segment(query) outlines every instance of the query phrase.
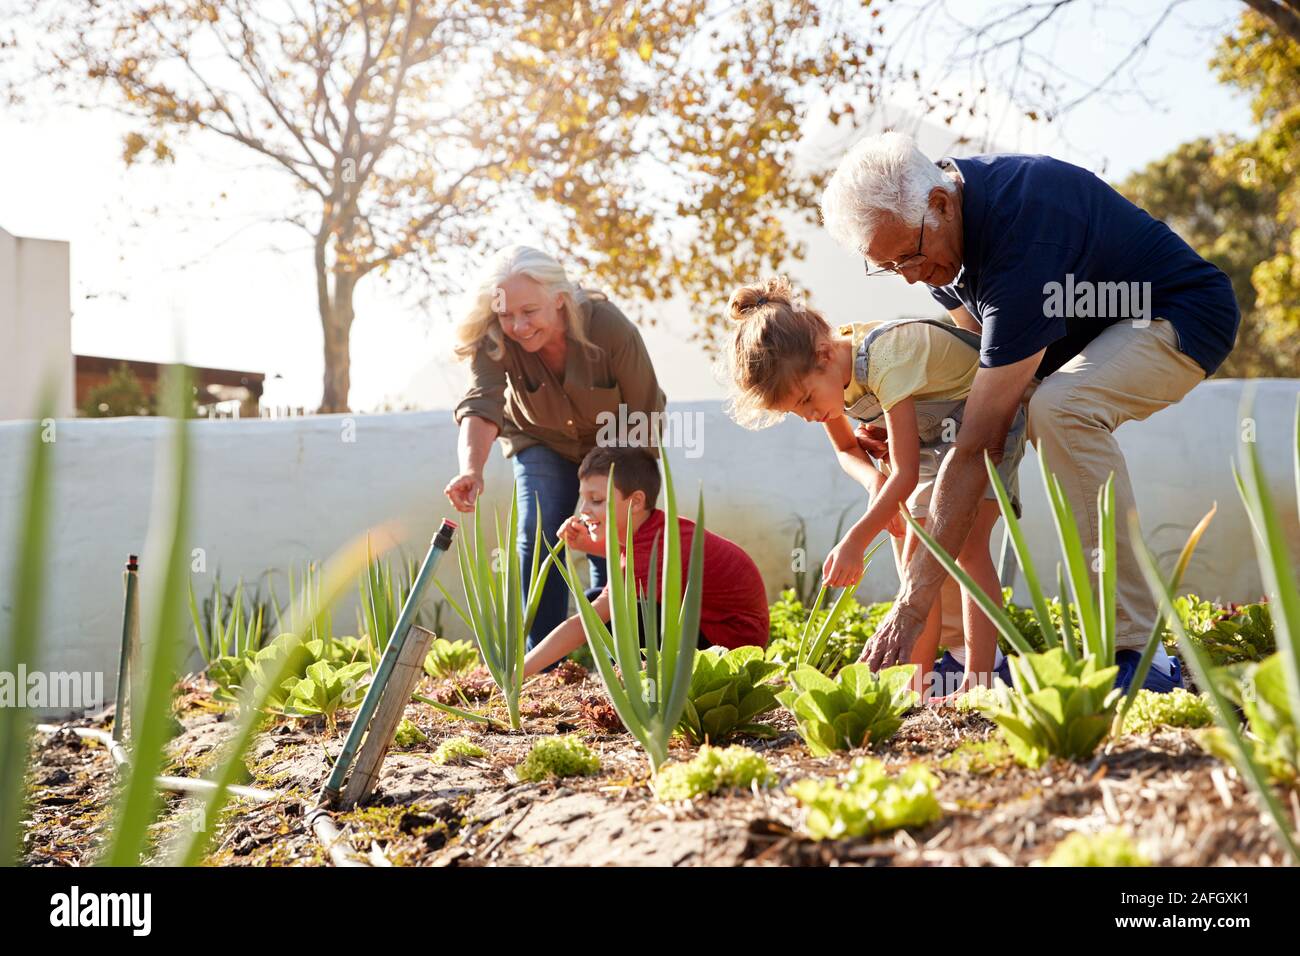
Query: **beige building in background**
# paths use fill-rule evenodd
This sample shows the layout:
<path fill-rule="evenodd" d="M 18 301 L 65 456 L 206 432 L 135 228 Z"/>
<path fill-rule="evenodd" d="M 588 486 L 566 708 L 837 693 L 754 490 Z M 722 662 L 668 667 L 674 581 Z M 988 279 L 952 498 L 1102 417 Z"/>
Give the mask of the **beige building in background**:
<path fill-rule="evenodd" d="M 71 417 L 74 413 L 74 368 L 71 338 L 70 273 L 70 247 L 68 242 L 14 236 L 0 227 L 0 420 L 35 418 L 43 384 L 49 380 L 55 389 L 53 414 L 57 417 Z"/>

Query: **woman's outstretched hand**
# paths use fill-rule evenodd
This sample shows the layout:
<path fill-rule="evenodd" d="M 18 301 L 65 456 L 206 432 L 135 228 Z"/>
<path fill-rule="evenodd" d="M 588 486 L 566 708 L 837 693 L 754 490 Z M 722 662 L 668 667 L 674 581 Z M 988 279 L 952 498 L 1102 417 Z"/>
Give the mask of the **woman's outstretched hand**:
<path fill-rule="evenodd" d="M 475 502 L 484 489 L 484 482 L 481 475 L 474 473 L 462 473 L 452 480 L 446 487 L 444 492 L 451 505 L 461 512 L 470 512 L 474 510 Z"/>

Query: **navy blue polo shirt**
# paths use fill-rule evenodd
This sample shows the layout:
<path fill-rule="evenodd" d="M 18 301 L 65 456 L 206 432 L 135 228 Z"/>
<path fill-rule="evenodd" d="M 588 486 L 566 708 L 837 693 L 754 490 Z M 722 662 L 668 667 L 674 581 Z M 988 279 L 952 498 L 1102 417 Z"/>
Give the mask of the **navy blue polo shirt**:
<path fill-rule="evenodd" d="M 981 366 L 1002 367 L 1046 349 L 1037 373 L 1040 378 L 1062 366 L 1111 323 L 1133 319 L 1169 319 L 1177 333 L 1180 348 L 1210 374 L 1224 361 L 1234 343 L 1241 315 L 1229 280 L 1166 225 L 1132 203 L 1091 172 L 1047 156 L 1002 154 L 940 160 L 940 165 L 955 165 L 964 180 L 962 203 L 964 243 L 962 268 L 951 285 L 931 288 L 932 296 L 948 310 L 963 304 L 982 327 Z"/>

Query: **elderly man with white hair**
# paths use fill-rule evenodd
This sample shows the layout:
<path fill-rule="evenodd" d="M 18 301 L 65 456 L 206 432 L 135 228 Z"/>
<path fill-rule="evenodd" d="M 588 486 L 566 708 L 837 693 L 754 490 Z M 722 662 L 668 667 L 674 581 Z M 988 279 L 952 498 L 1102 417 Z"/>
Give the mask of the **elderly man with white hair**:
<path fill-rule="evenodd" d="M 1095 554 L 1099 543 L 1096 495 L 1113 472 L 1117 515 L 1117 686 L 1128 687 L 1157 613 L 1129 542 L 1127 514 L 1135 508 L 1134 492 L 1114 431 L 1126 421 L 1141 420 L 1178 401 L 1225 360 L 1235 341 L 1240 314 L 1229 280 L 1173 232 L 1088 171 L 1046 156 L 1007 154 L 928 160 L 907 135 L 889 132 L 862 140 L 845 156 L 826 188 L 821 205 L 825 225 L 836 241 L 864 257 L 868 274 L 895 274 L 925 284 L 957 324 L 981 336 L 980 362 L 953 450 L 938 473 L 929 512 L 929 530 L 949 554 L 960 553 L 986 485 L 985 451 L 997 462 L 1010 425 L 1028 395 L 1028 435 L 1060 482 L 1080 524 L 1084 547 Z M 862 655 L 873 669 L 907 661 L 946 574 L 926 548 L 918 548 L 907 568 L 899 598 Z M 1143 686 L 1162 692 L 1183 685 L 1179 662 L 1160 651 Z M 875 433 L 859 430 L 859 443 L 879 458 L 887 451 Z"/>

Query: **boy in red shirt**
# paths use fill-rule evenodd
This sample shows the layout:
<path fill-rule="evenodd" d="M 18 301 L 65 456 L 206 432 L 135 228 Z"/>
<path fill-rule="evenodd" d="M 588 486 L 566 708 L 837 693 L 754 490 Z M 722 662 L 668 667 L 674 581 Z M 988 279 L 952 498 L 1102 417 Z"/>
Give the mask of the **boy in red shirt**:
<path fill-rule="evenodd" d="M 606 497 L 611 466 L 614 474 L 613 510 L 618 523 L 617 540 L 624 543 L 629 522 L 633 533 L 634 574 L 639 594 L 647 591 L 651 549 L 657 540 L 661 577 L 666 513 L 655 507 L 661 483 L 658 460 L 642 447 L 596 447 L 585 457 L 578 470 L 580 485 L 579 513 L 567 519 L 557 532 L 568 548 L 603 556 L 605 552 Z M 703 550 L 702 595 L 699 648 L 717 645 L 728 648 L 750 645 L 765 647 L 769 637 L 769 611 L 764 583 L 754 561 L 735 543 L 706 529 Z M 585 635 L 579 614 L 557 627 L 525 657 L 525 676 L 532 675 L 563 658 L 584 643 Z M 686 581 L 695 523 L 679 515 L 683 589 Z M 611 616 L 607 585 L 592 602 L 593 608 L 607 624 Z"/>

